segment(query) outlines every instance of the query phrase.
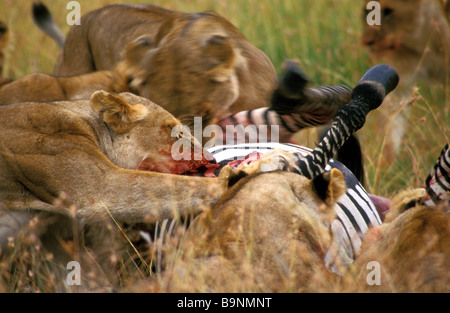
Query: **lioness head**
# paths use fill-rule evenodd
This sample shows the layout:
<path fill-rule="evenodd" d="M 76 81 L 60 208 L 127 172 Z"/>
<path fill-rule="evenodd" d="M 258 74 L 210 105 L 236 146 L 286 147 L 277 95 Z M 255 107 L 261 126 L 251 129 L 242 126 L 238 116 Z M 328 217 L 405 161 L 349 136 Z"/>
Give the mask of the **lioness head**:
<path fill-rule="evenodd" d="M 205 211 L 198 216 L 189 227 L 176 250 L 169 253 L 167 266 L 158 279 L 148 280 L 130 288 L 140 292 L 182 292 L 191 291 L 236 292 L 252 290 L 256 287 L 257 292 L 278 292 L 284 290 L 300 290 L 304 292 L 313 292 L 322 291 L 332 283 L 333 275 L 325 268 L 322 253 L 330 244 L 330 224 L 334 214 L 330 205 L 345 192 L 345 184 L 343 174 L 335 168 L 330 173 L 322 175 L 315 180 L 310 180 L 300 175 L 282 171 L 248 175 L 231 171 L 225 167 L 229 174 L 241 177 L 226 193 L 211 211 Z M 326 282 L 327 286 L 321 286 L 321 281 Z"/>
<path fill-rule="evenodd" d="M 113 94 L 102 91 L 96 91 L 91 98 L 91 105 L 106 125 L 110 133 L 112 149 L 106 149 L 106 153 L 113 163 L 123 168 L 153 171 L 167 173 L 182 174 L 190 169 L 198 167 L 205 159 L 207 152 L 203 152 L 202 146 L 175 117 L 154 103 L 148 100 L 129 93 Z"/>
<path fill-rule="evenodd" d="M 442 0 L 379 0 L 381 17 L 379 25 L 369 25 L 366 21 L 367 16 L 372 12 L 367 8 L 368 0 L 364 0 L 363 29 L 361 40 L 374 60 L 378 62 L 385 62 L 396 68 L 402 78 L 406 79 L 415 74 L 422 79 L 427 78 L 436 79 L 442 82 L 445 75 L 445 71 L 448 66 L 445 61 L 448 56 L 449 39 L 450 33 L 448 18 L 448 13 L 445 8 L 450 9 L 450 4 Z"/>
<path fill-rule="evenodd" d="M 301 271 L 308 271 L 306 267 L 311 266 L 323 266 L 323 257 L 331 245 L 332 237 L 330 227 L 335 215 L 332 207 L 337 200 L 346 190 L 343 173 L 333 168 L 331 172 L 323 174 L 312 180 L 298 174 L 280 171 L 246 176 L 242 178 L 230 188 L 210 212 L 202 213 L 188 231 L 196 239 L 198 249 L 203 255 L 207 251 L 212 254 L 220 253 L 232 259 L 251 256 L 252 261 L 276 275 L 286 275 L 286 270 L 295 272 L 301 280 L 309 275 Z M 199 238 L 205 238 L 204 244 Z"/>
<path fill-rule="evenodd" d="M 251 105 L 264 106 L 268 100 L 276 77 L 272 64 L 264 54 L 249 43 L 235 27 L 217 14 L 208 12 L 195 14 L 176 13 L 164 22 L 155 38 L 144 35 L 128 44 L 122 68 L 129 80 L 129 85 L 132 91 L 157 103 L 176 116 L 202 116 L 205 122 L 220 118 L 229 113 L 230 108 L 239 98 L 241 105 Z M 256 87 L 251 75 L 261 75 L 256 80 L 265 80 Z M 252 55 L 243 57 L 243 49 Z M 253 58 L 251 67 L 248 63 L 250 58 Z M 250 73 L 250 66 L 255 72 Z"/>
<path fill-rule="evenodd" d="M 426 206 L 421 203 L 426 193 L 424 189 L 409 189 L 399 192 L 393 199 L 393 204 L 384 224 L 370 229 L 365 235 L 360 255 L 356 259 L 350 270 L 344 278 L 349 278 L 350 288 L 373 292 L 450 292 L 450 277 L 448 269 L 450 268 L 450 203 L 443 201 L 435 206 Z M 367 272 L 369 262 L 377 264 L 382 273 L 377 275 L 382 283 L 367 285 Z"/>

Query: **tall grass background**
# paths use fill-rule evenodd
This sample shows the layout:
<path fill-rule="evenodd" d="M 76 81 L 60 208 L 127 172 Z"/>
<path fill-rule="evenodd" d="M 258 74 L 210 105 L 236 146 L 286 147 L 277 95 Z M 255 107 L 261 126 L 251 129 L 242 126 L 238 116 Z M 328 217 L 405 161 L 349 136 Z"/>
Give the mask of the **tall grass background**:
<path fill-rule="evenodd" d="M 298 59 L 302 68 L 311 80 L 310 86 L 342 84 L 353 87 L 364 73 L 374 64 L 359 42 L 364 21 L 362 14 L 362 1 L 346 0 L 161 0 L 146 1 L 138 0 L 80 0 L 82 14 L 105 5 L 116 3 L 128 4 L 139 3 L 151 4 L 174 10 L 187 12 L 214 11 L 224 16 L 240 29 L 247 38 L 268 55 L 278 72 L 284 59 Z M 398 108 L 396 114 L 404 114 L 404 106 L 410 106 L 410 115 L 400 151 L 393 160 L 385 161 L 387 130 L 386 126 L 394 115 L 387 116 L 375 111 L 369 114 L 366 125 L 358 133 L 363 148 L 367 189 L 372 193 L 390 198 L 398 191 L 408 187 L 421 187 L 424 181 L 445 143 L 449 141 L 449 86 L 434 86 L 427 83 L 410 92 L 405 100 L 397 102 Z M 53 67 L 60 51 L 56 44 L 39 30 L 32 22 L 31 12 L 32 0 L 0 0 L 0 19 L 6 22 L 10 30 L 10 39 L 7 49 L 3 76 L 15 79 L 32 72 L 52 73 Z M 66 19 L 68 11 L 66 7 L 68 0 L 46 0 L 45 2 L 51 11 L 56 22 L 66 34 L 69 28 Z M 307 135 L 300 138 L 300 143 L 306 146 L 314 147 L 316 137 Z"/>

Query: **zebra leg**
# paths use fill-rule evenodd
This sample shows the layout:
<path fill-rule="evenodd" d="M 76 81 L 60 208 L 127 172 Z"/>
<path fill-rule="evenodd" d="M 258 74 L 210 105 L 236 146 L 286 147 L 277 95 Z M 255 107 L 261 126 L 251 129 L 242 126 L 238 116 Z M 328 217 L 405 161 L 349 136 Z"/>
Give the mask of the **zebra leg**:
<path fill-rule="evenodd" d="M 309 80 L 298 66 L 297 62 L 290 60 L 286 60 L 283 65 L 285 72 L 280 76 L 278 88 L 274 90 L 271 101 L 271 108 L 281 115 L 298 114 L 300 115 L 309 113 L 311 121 L 316 127 L 317 123 L 323 124 L 331 120 L 339 107 L 346 104 L 350 101 L 351 89 L 343 85 L 333 86 L 321 86 L 313 88 L 305 88 Z"/>
<path fill-rule="evenodd" d="M 301 174 L 309 178 L 312 178 L 324 172 L 325 167 L 329 161 L 338 151 L 349 137 L 364 125 L 367 114 L 371 111 L 379 107 L 387 94 L 397 87 L 399 78 L 395 70 L 390 66 L 381 64 L 373 67 L 363 76 L 352 92 L 352 99 L 350 103 L 338 109 L 330 128 L 324 137 L 311 154 L 299 160 L 298 164 Z"/>
<path fill-rule="evenodd" d="M 337 110 L 341 106 L 347 104 L 350 100 L 351 89 L 345 86 L 323 86 L 312 88 L 305 88 L 309 81 L 295 61 L 287 60 L 284 64 L 285 71 L 280 77 L 278 86 L 272 95 L 271 106 L 252 110 L 239 112 L 229 116 L 217 123 L 225 132 L 228 125 L 233 126 L 241 125 L 247 129 L 240 135 L 226 133 L 227 144 L 244 143 L 249 143 L 249 138 L 257 138 L 255 142 L 288 142 L 291 137 L 303 128 L 316 126 L 325 124 L 331 121 Z M 270 127 L 269 132 L 274 133 L 275 126 L 278 136 L 270 136 L 263 132 L 266 137 L 261 137 L 260 126 L 265 126 Z M 259 132 L 256 134 L 249 134 L 252 132 Z M 253 129 L 248 126 L 254 126 Z"/>
<path fill-rule="evenodd" d="M 383 101 L 385 96 L 397 86 L 398 82 L 398 76 L 394 69 L 387 65 L 377 65 L 369 70 L 362 78 L 352 92 L 352 101 L 338 110 L 330 128 L 321 141 L 311 153 L 305 156 L 294 153 L 284 153 L 276 150 L 267 154 L 250 168 L 248 172 L 255 173 L 263 167 L 264 171 L 282 169 L 290 169 L 310 179 L 311 179 L 325 172 L 325 168 L 330 160 L 343 145 L 350 136 L 364 125 L 366 116 L 370 111 L 379 107 Z M 273 162 L 268 161 L 273 158 Z M 268 167 L 267 164 L 273 164 Z"/>

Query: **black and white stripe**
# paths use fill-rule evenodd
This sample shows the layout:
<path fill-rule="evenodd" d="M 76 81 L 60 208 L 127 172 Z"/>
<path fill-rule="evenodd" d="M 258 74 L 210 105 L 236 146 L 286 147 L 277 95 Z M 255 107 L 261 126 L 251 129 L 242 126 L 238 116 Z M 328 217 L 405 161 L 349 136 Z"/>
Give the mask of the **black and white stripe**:
<path fill-rule="evenodd" d="M 325 261 L 328 267 L 339 274 L 341 266 L 347 266 L 354 260 L 355 256 L 359 253 L 364 235 L 371 227 L 381 225 L 382 221 L 374 205 L 370 199 L 368 194 L 350 170 L 349 170 L 340 162 L 331 159 L 323 170 L 328 172 L 332 168 L 337 168 L 344 174 L 347 190 L 334 206 L 336 217 L 332 224 L 332 229 L 334 237 L 334 245 L 327 254 Z M 246 144 L 215 146 L 207 149 L 221 166 L 214 171 L 217 176 L 222 167 L 233 161 L 239 160 L 243 160 L 249 155 L 255 152 L 263 154 L 270 152 L 276 149 L 280 149 L 294 153 L 296 156 L 296 162 L 299 162 L 312 153 L 312 149 L 292 144 L 268 143 L 255 143 L 251 144 Z M 161 222 L 160 227 L 156 228 L 152 243 L 156 245 L 167 236 L 167 230 L 171 234 L 174 228 L 173 220 L 166 220 Z M 300 175 L 298 163 L 288 169 Z M 161 247 L 155 247 L 159 252 Z M 170 224 L 170 227 L 163 226 Z"/>
<path fill-rule="evenodd" d="M 449 144 L 446 144 L 441 152 L 441 153 L 425 182 L 425 186 L 429 199 L 425 200 L 424 204 L 431 206 L 436 204 L 441 201 L 450 201 L 450 149 Z"/>
<path fill-rule="evenodd" d="M 347 193 L 339 199 L 335 207 L 337 217 L 332 226 L 335 241 L 325 259 L 326 263 L 332 270 L 339 272 L 339 267 L 350 264 L 361 247 L 362 238 L 371 226 L 380 225 L 382 221 L 375 207 L 363 187 L 349 170 L 343 165 L 331 159 L 350 136 L 364 125 L 367 114 L 381 105 L 385 96 L 397 86 L 399 78 L 394 69 L 387 65 L 377 65 L 366 72 L 351 93 L 351 102 L 338 108 L 330 128 L 315 149 L 309 151 L 301 147 L 294 147 L 299 150 L 293 157 L 294 166 L 289 166 L 288 170 L 292 171 L 311 179 L 334 167 L 339 168 L 344 175 L 347 186 Z M 281 83 L 274 96 L 280 94 L 283 99 L 294 98 L 296 102 L 305 93 L 301 87 L 298 93 L 295 85 L 305 86 L 304 74 L 290 62 L 286 76 L 281 78 Z M 214 156 L 220 160 L 219 156 L 216 152 L 224 153 L 228 147 L 216 147 L 208 150 Z M 274 147 L 287 149 L 293 146 L 273 144 L 261 148 Z M 230 147 L 229 150 L 234 153 L 239 152 L 239 147 Z M 248 152 L 251 143 L 243 147 L 244 152 Z M 261 145 L 257 144 L 254 148 L 260 153 Z"/>
<path fill-rule="evenodd" d="M 298 62 L 291 60 L 286 60 L 283 65 L 284 71 L 279 78 L 279 82 L 277 88 L 273 91 L 271 99 L 271 106 L 236 113 L 225 118 L 217 123 L 223 129 L 227 144 L 232 144 L 249 143 L 248 139 L 257 137 L 261 138 L 261 134 L 252 134 L 251 132 L 258 131 L 258 126 L 269 126 L 272 130 L 276 127 L 276 137 L 269 134 L 263 138 L 263 142 L 288 142 L 293 135 L 304 128 L 317 126 L 326 124 L 332 120 L 338 108 L 350 102 L 351 90 L 349 87 L 341 85 L 333 86 L 322 86 L 311 88 L 305 88 L 309 81 L 306 76 L 298 66 Z M 241 134 L 226 133 L 227 126 L 241 126 L 245 127 L 250 125 L 257 127 L 255 128 L 250 128 Z"/>
<path fill-rule="evenodd" d="M 243 159 L 252 152 L 264 153 L 279 148 L 293 152 L 289 161 L 289 166 L 284 169 L 294 172 L 311 179 L 334 167 L 339 169 L 343 173 L 347 187 L 347 192 L 336 202 L 335 209 L 337 217 L 332 224 L 332 230 L 334 234 L 334 243 L 326 255 L 325 261 L 328 267 L 336 272 L 340 272 L 340 266 L 345 266 L 352 262 L 361 247 L 362 238 L 369 228 L 381 224 L 381 219 L 369 196 L 350 170 L 332 158 L 350 136 L 364 125 L 366 116 L 370 111 L 376 109 L 383 101 L 385 96 L 398 85 L 398 75 L 392 68 L 386 65 L 378 65 L 369 70 L 362 78 L 352 92 L 350 103 L 339 108 L 328 131 L 314 150 L 310 150 L 304 147 L 274 143 L 248 143 L 248 144 L 206 147 L 219 164 L 224 165 L 236 159 Z M 288 72 L 287 84 L 281 84 L 277 91 L 284 97 L 293 95 L 298 101 L 295 86 L 291 89 L 292 77 L 294 78 L 294 84 L 299 81 L 304 87 L 304 76 L 295 68 Z"/>
<path fill-rule="evenodd" d="M 367 192 L 355 177 L 352 172 L 339 162 L 331 159 L 323 170 L 328 171 L 332 168 L 337 168 L 344 174 L 347 191 L 339 200 L 334 207 L 336 214 L 336 218 L 333 223 L 332 228 L 335 240 L 333 251 L 330 250 L 326 258 L 327 263 L 334 259 L 333 253 L 338 253 L 340 259 L 341 265 L 347 265 L 353 261 L 360 249 L 363 237 L 369 228 L 378 225 L 382 223 L 381 219 Z M 215 158 L 218 163 L 225 165 L 234 160 L 243 160 L 247 156 L 253 152 L 258 152 L 262 154 L 278 149 L 292 152 L 297 155 L 296 162 L 301 162 L 306 156 L 310 155 L 314 151 L 308 148 L 292 144 L 268 143 L 256 143 L 254 144 L 245 144 L 221 146 L 217 146 L 207 149 Z M 328 263 L 329 267 L 338 272 L 338 265 Z M 290 169 L 299 174 L 300 174 L 298 164 Z"/>
<path fill-rule="evenodd" d="M 323 86 L 305 89 L 302 98 L 291 99 L 283 98 L 279 95 L 272 100 L 272 107 L 265 107 L 252 110 L 238 112 L 225 118 L 217 123 L 224 131 L 227 144 L 248 143 L 248 138 L 256 138 L 248 132 L 259 130 L 258 126 L 270 126 L 269 133 L 264 141 L 268 142 L 272 141 L 270 131 L 277 127 L 277 136 L 275 136 L 277 142 L 288 142 L 291 137 L 296 133 L 305 128 L 323 125 L 331 121 L 339 107 L 348 103 L 351 91 L 347 86 L 337 85 L 339 86 Z M 241 134 L 225 133 L 227 125 L 237 126 L 240 125 L 244 127 L 251 125 L 256 126 L 253 130 L 251 128 L 247 128 L 245 133 Z M 257 134 L 260 139 L 261 134 Z"/>

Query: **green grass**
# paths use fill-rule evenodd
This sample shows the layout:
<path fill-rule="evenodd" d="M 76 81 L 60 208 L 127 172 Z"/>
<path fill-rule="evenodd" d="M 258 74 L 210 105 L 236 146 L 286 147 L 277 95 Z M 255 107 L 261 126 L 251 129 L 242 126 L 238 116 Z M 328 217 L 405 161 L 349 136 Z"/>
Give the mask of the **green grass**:
<path fill-rule="evenodd" d="M 373 65 L 360 43 L 360 38 L 363 20 L 361 14 L 361 2 L 352 0 L 205 0 L 155 0 L 151 1 L 131 0 L 110 1 L 106 0 L 80 1 L 82 14 L 105 5 L 115 3 L 149 3 L 167 8 L 186 12 L 215 11 L 226 17 L 241 30 L 246 37 L 269 56 L 278 72 L 284 59 L 299 59 L 302 68 L 312 81 L 311 86 L 322 85 L 345 84 L 351 87 L 355 85 L 364 72 Z M 366 125 L 359 132 L 365 160 L 367 188 L 370 192 L 387 197 L 391 197 L 400 190 L 409 187 L 420 187 L 424 181 L 445 143 L 449 141 L 449 86 L 428 86 L 424 83 L 415 94 L 416 98 L 411 104 L 409 121 L 401 149 L 395 159 L 388 162 L 384 161 L 386 129 L 383 125 L 389 118 L 379 112 L 370 112 Z M 6 52 L 5 76 L 16 79 L 26 74 L 34 72 L 51 73 L 59 52 L 58 48 L 54 42 L 39 31 L 34 25 L 31 18 L 31 8 L 32 0 L 0 0 L 0 19 L 7 22 L 11 32 L 10 42 Z M 67 0 L 47 0 L 46 2 L 53 14 L 56 22 L 66 34 L 69 27 L 66 22 L 67 8 Z M 309 139 L 301 143 L 308 146 L 313 146 L 313 140 Z"/>

